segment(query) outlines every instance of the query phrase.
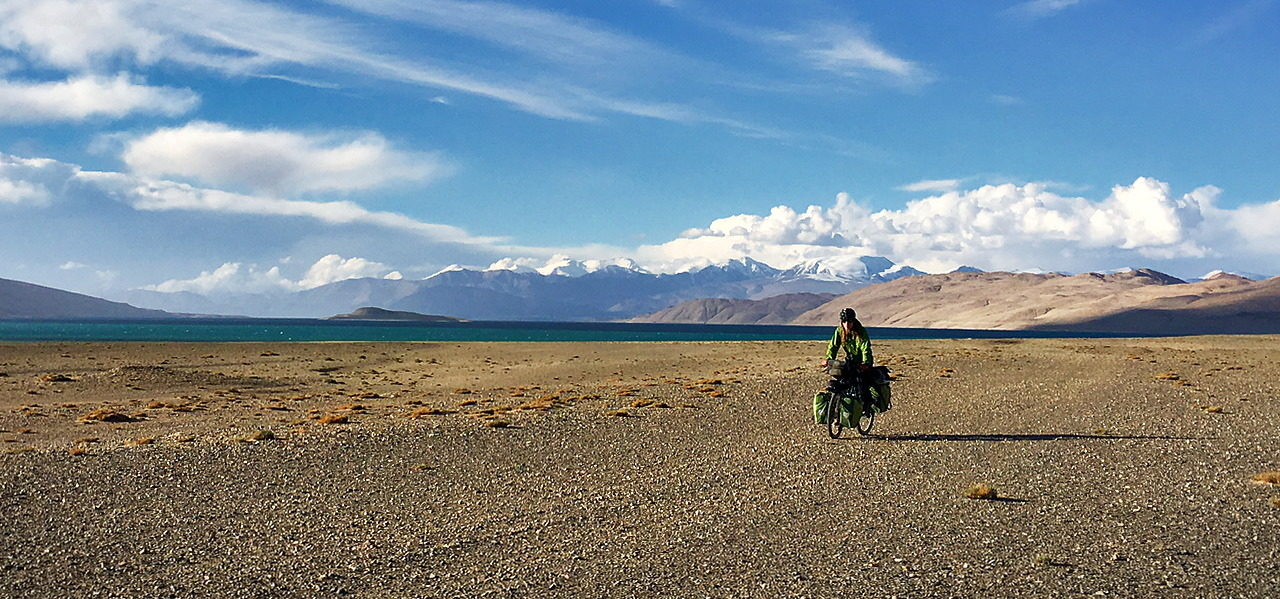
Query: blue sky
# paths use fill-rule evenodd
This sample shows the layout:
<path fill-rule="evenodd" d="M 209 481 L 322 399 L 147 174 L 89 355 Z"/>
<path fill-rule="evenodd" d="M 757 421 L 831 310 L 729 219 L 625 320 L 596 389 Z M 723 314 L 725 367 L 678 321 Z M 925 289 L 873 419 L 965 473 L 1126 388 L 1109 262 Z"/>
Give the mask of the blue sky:
<path fill-rule="evenodd" d="M 803 260 L 875 254 L 935 272 L 971 263 L 986 269 L 1096 270 L 1148 265 L 1187 277 L 1218 267 L 1278 275 L 1276 226 L 1280 226 L 1280 121 L 1273 117 L 1280 91 L 1280 1 L 1183 3 L 1089 0 L 974 2 L 709 2 L 696 0 L 523 3 L 389 0 L 268 1 L 0 0 L 0 276 L 107 295 L 136 287 L 202 291 L 297 289 L 348 276 L 425 276 L 452 262 L 483 267 L 503 257 L 538 265 L 557 255 L 599 260 L 630 258 L 657 272 L 748 255 L 782 268 Z"/>

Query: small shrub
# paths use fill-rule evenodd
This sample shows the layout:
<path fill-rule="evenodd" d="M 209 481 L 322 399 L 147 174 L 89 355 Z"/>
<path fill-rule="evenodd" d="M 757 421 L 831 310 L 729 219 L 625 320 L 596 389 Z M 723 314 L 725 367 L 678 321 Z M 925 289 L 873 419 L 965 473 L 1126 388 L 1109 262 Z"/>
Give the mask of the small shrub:
<path fill-rule="evenodd" d="M 80 420 L 86 422 L 110 422 L 114 423 L 129 422 L 134 422 L 135 419 L 122 413 L 104 408 L 92 411 L 80 417 Z"/>
<path fill-rule="evenodd" d="M 645 399 L 637 399 L 632 402 L 631 406 L 636 408 L 640 408 L 652 406 L 655 402 L 653 400 Z"/>
<path fill-rule="evenodd" d="M 1271 471 L 1255 474 L 1250 478 L 1256 483 L 1280 486 L 1280 471 Z"/>
<path fill-rule="evenodd" d="M 263 429 L 251 432 L 241 436 L 234 438 L 234 441 L 245 443 L 254 443 L 274 439 L 275 437 L 272 431 Z"/>
<path fill-rule="evenodd" d="M 507 428 L 511 426 L 511 423 L 507 421 L 498 419 L 494 419 L 485 421 L 485 426 L 491 428 Z"/>
<path fill-rule="evenodd" d="M 86 454 L 89 451 L 83 447 L 74 447 L 68 450 L 68 454 L 72 456 L 77 456 Z"/>
<path fill-rule="evenodd" d="M 45 382 L 73 382 L 75 379 L 67 375 L 56 373 L 49 373 L 41 376 L 41 380 Z"/>
<path fill-rule="evenodd" d="M 614 417 L 631 417 L 632 415 L 628 410 L 624 409 L 620 409 L 605 413 L 606 415 Z"/>
<path fill-rule="evenodd" d="M 321 416 L 316 420 L 320 424 L 341 424 L 348 423 L 349 419 L 346 414 L 329 413 Z"/>
<path fill-rule="evenodd" d="M 154 444 L 156 440 L 154 437 L 139 437 L 125 443 L 127 445 L 137 446 Z"/>
<path fill-rule="evenodd" d="M 1175 372 L 1166 372 L 1157 374 L 1154 378 L 1157 380 L 1170 381 L 1175 381 L 1180 380 L 1180 375 Z"/>
<path fill-rule="evenodd" d="M 1224 409 L 1220 406 L 1206 406 L 1204 409 L 1205 412 L 1215 414 L 1224 413 Z"/>
<path fill-rule="evenodd" d="M 452 391 L 453 394 L 470 394 L 473 392 L 469 389 L 463 388 L 457 388 Z"/>
<path fill-rule="evenodd" d="M 992 500 L 997 498 L 998 494 L 996 489 L 988 484 L 984 483 L 977 483 L 967 488 L 964 493 L 965 497 L 972 499 Z"/>

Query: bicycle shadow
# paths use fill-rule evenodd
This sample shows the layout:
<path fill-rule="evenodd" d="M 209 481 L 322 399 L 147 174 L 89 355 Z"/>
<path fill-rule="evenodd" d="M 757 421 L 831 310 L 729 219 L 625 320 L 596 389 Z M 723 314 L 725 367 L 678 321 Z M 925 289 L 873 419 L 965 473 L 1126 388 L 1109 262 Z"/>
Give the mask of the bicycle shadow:
<path fill-rule="evenodd" d="M 866 435 L 868 439 L 887 441 L 946 442 L 1005 442 L 1095 440 L 1207 440 L 1211 438 L 1164 435 L 1119 435 L 1056 433 L 1038 433 L 1026 434 L 1004 433 L 982 433 L 978 434 L 892 434 L 884 435 L 878 434 Z"/>

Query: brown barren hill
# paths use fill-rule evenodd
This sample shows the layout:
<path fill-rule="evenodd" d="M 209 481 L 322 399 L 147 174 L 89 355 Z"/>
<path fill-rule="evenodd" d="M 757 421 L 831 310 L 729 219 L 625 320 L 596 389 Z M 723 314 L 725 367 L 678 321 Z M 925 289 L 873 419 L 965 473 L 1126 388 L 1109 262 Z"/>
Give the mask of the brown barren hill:
<path fill-rule="evenodd" d="M 138 308 L 131 305 L 86 295 L 14 280 L 0 279 L 0 318 L 38 319 L 91 318 L 155 318 L 170 317 L 174 315 L 161 311 Z"/>
<path fill-rule="evenodd" d="M 834 322 L 841 307 L 854 307 L 865 325 L 872 326 L 983 329 L 1028 329 L 1141 333 L 1274 332 L 1280 329 L 1280 279 L 1255 282 L 1229 274 L 1190 284 L 1153 270 L 1141 269 L 1113 274 L 1086 273 L 1078 275 L 1014 273 L 956 273 L 910 277 L 861 289 L 837 298 L 796 318 L 794 324 L 824 324 Z"/>
<path fill-rule="evenodd" d="M 786 324 L 799 315 L 827 302 L 836 296 L 832 294 L 797 293 L 780 295 L 758 300 L 718 298 L 704 298 L 687 301 L 654 313 L 633 318 L 633 322 L 725 324 Z"/>

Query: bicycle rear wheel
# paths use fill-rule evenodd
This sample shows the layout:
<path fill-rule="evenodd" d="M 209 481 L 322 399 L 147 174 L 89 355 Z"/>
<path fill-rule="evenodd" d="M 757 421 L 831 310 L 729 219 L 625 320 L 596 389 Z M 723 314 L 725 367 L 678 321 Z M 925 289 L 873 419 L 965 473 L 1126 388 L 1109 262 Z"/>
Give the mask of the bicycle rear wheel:
<path fill-rule="evenodd" d="M 825 407 L 825 414 L 827 421 L 827 427 L 828 433 L 831 438 L 839 438 L 843 429 L 843 424 L 841 420 L 841 411 L 840 407 L 841 401 L 841 396 L 832 392 Z"/>
<path fill-rule="evenodd" d="M 861 412 L 855 424 L 857 432 L 861 435 L 869 435 L 873 427 L 876 413 L 871 404 L 871 400 L 869 395 L 859 384 L 858 393 L 858 397 L 861 408 Z"/>

